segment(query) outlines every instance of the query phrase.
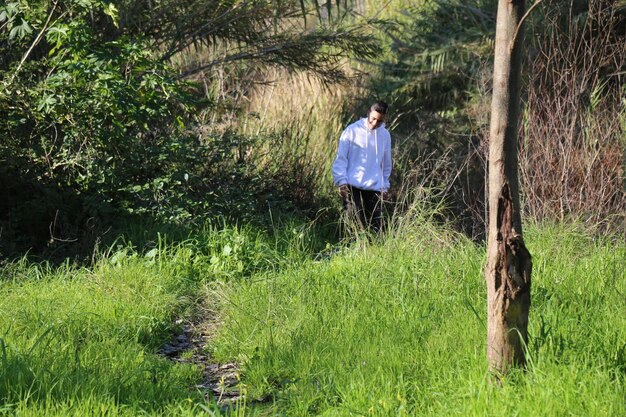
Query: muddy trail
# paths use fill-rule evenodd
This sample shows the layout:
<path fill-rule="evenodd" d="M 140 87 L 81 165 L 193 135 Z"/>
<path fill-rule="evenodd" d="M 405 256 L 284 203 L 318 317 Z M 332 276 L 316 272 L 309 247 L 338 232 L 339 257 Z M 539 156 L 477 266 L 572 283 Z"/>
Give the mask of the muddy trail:
<path fill-rule="evenodd" d="M 191 322 L 180 319 L 175 322 L 182 329 L 167 343 L 162 346 L 158 353 L 175 362 L 194 364 L 199 367 L 202 373 L 202 381 L 195 387 L 203 393 L 207 401 L 215 400 L 221 412 L 233 411 L 244 399 L 244 394 L 241 389 L 240 378 L 240 370 L 238 364 L 233 362 L 220 364 L 215 362 L 208 353 L 211 342 L 215 336 L 220 323 L 215 314 L 208 309 L 200 307 L 199 312 Z M 264 402 L 264 399 L 246 399 L 248 405 L 252 402 Z"/>

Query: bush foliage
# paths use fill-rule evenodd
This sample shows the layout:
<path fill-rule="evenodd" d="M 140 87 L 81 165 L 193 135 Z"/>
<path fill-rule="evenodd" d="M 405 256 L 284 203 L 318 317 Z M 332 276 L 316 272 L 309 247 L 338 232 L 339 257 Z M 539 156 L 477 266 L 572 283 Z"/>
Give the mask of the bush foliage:
<path fill-rule="evenodd" d="M 292 22 L 294 10 L 300 10 L 300 2 L 267 3 L 255 1 L 246 3 L 191 0 L 181 1 L 162 0 L 147 4 L 140 1 L 60 0 L 15 0 L 0 7 L 0 76 L 3 82 L 0 91 L 0 135 L 4 138 L 0 148 L 1 252 L 33 248 L 37 250 L 92 239 L 117 220 L 129 215 L 143 215 L 160 222 L 188 223 L 225 213 L 234 217 L 255 212 L 257 197 L 272 189 L 239 151 L 257 139 L 242 137 L 233 132 L 213 130 L 206 135 L 199 127 L 200 111 L 222 114 L 221 105 L 228 102 L 204 90 L 205 79 L 189 77 L 227 62 L 234 66 L 275 65 L 296 69 L 308 69 L 323 77 L 341 77 L 338 60 L 349 52 L 361 57 L 371 56 L 376 46 L 354 28 L 339 27 L 327 22 L 305 32 Z M 191 63 L 180 63 L 180 54 L 193 48 L 215 48 L 215 52 Z"/>
<path fill-rule="evenodd" d="M 395 133 L 394 199 L 419 186 L 439 190 L 451 218 L 473 236 L 480 236 L 484 222 L 484 185 L 495 2 L 422 1 L 409 5 L 399 1 L 382 8 L 368 2 L 328 4 L 293 0 L 284 2 L 193 0 L 54 0 L 13 0 L 0 6 L 0 136 L 0 253 L 7 254 L 32 249 L 37 253 L 67 247 L 70 252 L 88 248 L 111 226 L 134 215 L 160 222 L 193 225 L 220 214 L 247 221 L 273 208 L 300 209 L 314 216 L 320 207 L 333 206 L 328 170 L 340 129 L 375 96 L 391 102 L 393 114 L 388 123 Z M 526 108 L 521 136 L 524 140 L 520 161 L 525 213 L 535 217 L 580 218 L 591 224 L 624 225 L 624 112 L 623 51 L 625 11 L 620 2 L 589 1 L 545 2 L 527 20 Z M 321 77 L 323 83 L 295 80 L 313 87 L 306 92 L 293 90 L 293 83 L 276 90 L 276 80 L 296 70 Z M 555 119 L 552 107 L 568 117 Z"/>

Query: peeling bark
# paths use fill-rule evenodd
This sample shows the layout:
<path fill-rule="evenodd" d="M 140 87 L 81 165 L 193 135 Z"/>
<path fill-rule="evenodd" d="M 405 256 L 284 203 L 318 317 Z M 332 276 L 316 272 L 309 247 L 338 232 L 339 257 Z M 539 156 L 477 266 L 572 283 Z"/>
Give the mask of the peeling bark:
<path fill-rule="evenodd" d="M 498 372 L 505 372 L 512 366 L 525 366 L 525 349 L 528 339 L 527 331 L 528 323 L 528 314 L 530 306 L 530 290 L 532 265 L 531 256 L 524 243 L 523 238 L 513 227 L 514 204 L 510 194 L 509 184 L 505 182 L 498 199 L 495 253 L 488 261 L 487 276 L 488 284 L 491 278 L 493 285 L 489 292 L 488 331 L 488 357 L 491 369 Z"/>

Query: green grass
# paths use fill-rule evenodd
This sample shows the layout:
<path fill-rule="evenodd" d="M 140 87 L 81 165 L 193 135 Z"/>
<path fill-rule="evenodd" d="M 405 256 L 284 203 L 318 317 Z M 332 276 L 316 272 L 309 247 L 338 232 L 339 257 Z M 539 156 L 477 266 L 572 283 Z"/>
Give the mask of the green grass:
<path fill-rule="evenodd" d="M 198 415 L 217 410 L 213 402 L 207 402 L 195 387 L 201 380 L 201 371 L 194 365 L 176 363 L 159 355 L 157 350 L 177 333 L 177 319 L 189 319 L 198 303 L 198 284 L 215 281 L 226 282 L 263 271 L 276 271 L 303 258 L 310 233 L 294 223 L 282 223 L 273 235 L 246 227 L 234 227 L 223 224 L 207 227 L 193 238 L 170 244 L 162 236 L 140 251 L 130 243 L 115 245 L 88 269 L 66 264 L 59 267 L 29 263 L 25 259 L 5 264 L 0 271 L 0 415 L 39 416 L 74 416 Z"/>
<path fill-rule="evenodd" d="M 251 398 L 271 396 L 271 404 L 248 405 L 247 414 L 302 416 L 394 415 L 523 416 L 621 416 L 626 415 L 626 284 L 625 280 L 626 242 L 595 241 L 572 228 L 553 227 L 535 228 L 527 232 L 528 245 L 534 256 L 531 321 L 527 372 L 515 371 L 500 384 L 494 384 L 487 372 L 485 349 L 486 292 L 482 273 L 484 249 L 464 239 L 423 227 L 406 227 L 378 245 L 357 244 L 351 249 L 324 262 L 309 262 L 291 270 L 257 275 L 254 279 L 238 282 L 218 293 L 225 322 L 214 347 L 216 356 L 222 360 L 237 359 L 243 364 L 242 381 Z"/>
<path fill-rule="evenodd" d="M 200 296 L 217 306 L 223 325 L 211 348 L 216 361 L 237 360 L 241 365 L 241 383 L 248 399 L 234 415 L 327 416 L 419 416 L 423 415 L 462 416 L 622 416 L 626 414 L 626 282 L 625 278 L 626 244 L 623 239 L 593 239 L 575 229 L 556 226 L 530 227 L 526 234 L 534 263 L 528 370 L 513 372 L 499 384 L 492 382 L 485 358 L 485 288 L 482 274 L 484 247 L 431 225 L 426 218 L 406 223 L 374 243 L 359 239 L 330 258 L 310 256 L 324 245 L 312 225 L 278 221 L 272 233 L 222 224 L 207 227 L 192 238 L 169 243 L 162 237 L 140 249 L 124 242 L 101 256 L 90 269 L 67 264 L 56 267 L 21 260 L 3 265 L 0 277 L 0 416 L 178 416 L 219 415 L 220 411 L 195 388 L 202 376 L 197 367 L 173 362 L 158 355 L 158 349 L 176 333 L 176 319 L 191 317 Z M 270 399 L 262 404 L 253 401 L 261 397 Z"/>
<path fill-rule="evenodd" d="M 188 315 L 189 297 L 193 297 L 196 277 L 181 270 L 180 259 L 165 263 L 153 257 L 144 257 L 124 248 L 90 269 L 67 266 L 51 270 L 43 265 L 12 265 L 4 270 L 3 279 L 0 283 L 0 342 L 2 349 L 2 372 L 0 376 L 0 395 L 6 412 L 12 410 L 19 415 L 96 415 L 134 415 L 139 410 L 156 411 L 164 405 L 182 398 L 194 398 L 197 402 L 201 397 L 190 390 L 199 375 L 198 370 L 188 365 L 176 365 L 156 354 L 157 350 L 174 332 L 174 318 Z"/>

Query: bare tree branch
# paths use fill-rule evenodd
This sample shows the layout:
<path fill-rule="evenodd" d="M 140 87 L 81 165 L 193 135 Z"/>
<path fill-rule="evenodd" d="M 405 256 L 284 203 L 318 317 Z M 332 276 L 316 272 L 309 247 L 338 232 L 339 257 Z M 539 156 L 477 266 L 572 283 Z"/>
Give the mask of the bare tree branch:
<path fill-rule="evenodd" d="M 526 19 L 529 17 L 532 12 L 543 0 L 536 0 L 532 5 L 521 18 L 516 28 L 510 44 L 510 49 L 513 49 L 514 45 L 517 40 L 518 35 L 521 28 Z"/>

